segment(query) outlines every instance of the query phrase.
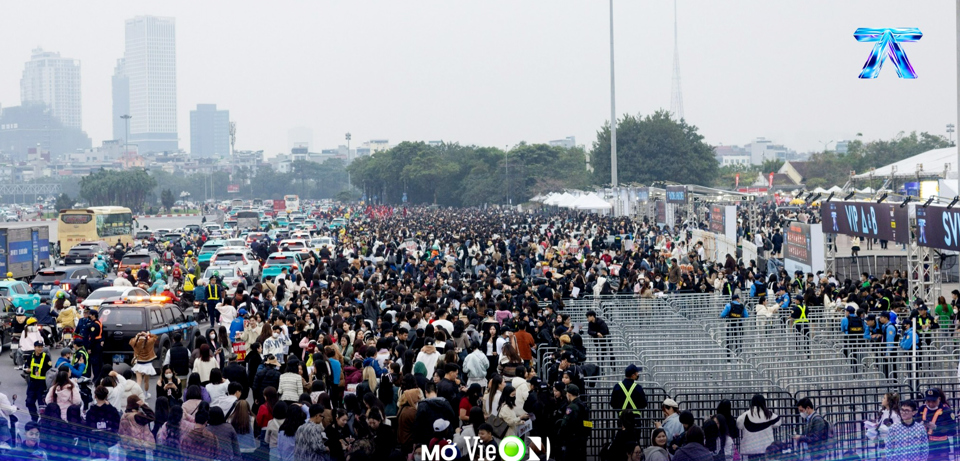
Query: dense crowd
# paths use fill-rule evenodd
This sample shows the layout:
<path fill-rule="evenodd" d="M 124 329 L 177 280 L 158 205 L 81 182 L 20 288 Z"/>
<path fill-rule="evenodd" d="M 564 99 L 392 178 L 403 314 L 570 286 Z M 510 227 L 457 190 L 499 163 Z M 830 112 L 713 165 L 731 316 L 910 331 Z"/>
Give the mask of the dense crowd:
<path fill-rule="evenodd" d="M 957 293 L 947 312 L 928 313 L 921 303 L 910 313 L 903 280 L 895 274 L 838 281 L 832 274 L 769 274 L 754 261 L 738 261 L 733 254 L 713 263 L 684 226 L 663 229 L 646 221 L 581 214 L 535 214 L 488 210 L 413 209 L 377 217 L 358 212 L 337 235 L 337 250 L 310 251 L 303 265 L 264 280 L 246 280 L 227 298 L 217 280 L 201 280 L 192 255 L 208 236 L 201 234 L 156 249 L 176 260 L 176 275 L 159 264 L 131 273 L 125 283 L 148 282 L 156 291 L 170 292 L 172 282 L 194 284 L 186 292 L 209 307 L 210 327 L 195 339 L 174 335 L 174 345 L 161 357 L 155 353 L 156 336 L 145 331 L 130 341 L 135 362 L 100 365 L 89 356 L 108 329 L 98 323 L 96 308 L 83 312 L 77 340 L 54 363 L 41 337 L 26 370 L 35 389 L 27 395 L 34 418 L 24 426 L 24 443 L 11 445 L 7 456 L 29 458 L 41 453 L 49 459 L 105 458 L 122 450 L 127 459 L 306 460 L 424 459 L 425 452 L 440 447 L 464 459 L 511 436 L 551 438 L 554 459 L 585 460 L 593 407 L 621 409 L 621 432 L 603 452 L 611 460 L 734 459 L 735 438 L 752 459 L 773 444 L 772 436 L 762 434 L 779 421 L 757 395 L 750 411 L 734 421 L 729 408 L 699 426 L 670 399 L 661 403 L 665 418 L 650 440 L 638 440 L 633 414 L 648 405 L 635 365 L 624 369 L 625 379 L 602 398 L 587 398 L 584 379 L 598 371 L 588 360 L 583 336 L 609 337 L 608 325 L 591 310 L 583 325 L 564 312 L 565 301 L 591 295 L 663 296 L 673 292 L 719 293 L 732 299 L 722 316 L 748 315 L 738 298 L 757 296 L 763 309 L 785 309 L 801 331 L 809 309 L 854 309 L 842 327 L 868 342 L 887 338 L 883 325 L 910 316 L 955 324 Z M 772 255 L 780 252 L 785 217 L 764 206 L 757 236 Z M 799 440 L 816 448 L 824 433 L 810 401 L 798 402 L 809 427 Z M 253 241 L 250 249 L 263 256 L 279 250 L 277 241 Z M 9 420 L 16 408 L 0 393 L 0 410 Z M 88 376 L 95 385 L 87 403 L 80 383 Z M 61 304 L 58 313 L 77 307 Z"/>

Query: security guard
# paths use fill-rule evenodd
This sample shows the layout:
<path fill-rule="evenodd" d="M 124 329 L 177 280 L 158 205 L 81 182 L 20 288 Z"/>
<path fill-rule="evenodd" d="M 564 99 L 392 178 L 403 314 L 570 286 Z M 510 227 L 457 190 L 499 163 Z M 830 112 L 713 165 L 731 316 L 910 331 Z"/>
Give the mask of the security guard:
<path fill-rule="evenodd" d="M 100 377 L 99 374 L 102 364 L 103 340 L 103 326 L 99 318 L 98 310 L 90 308 L 87 312 L 87 318 L 88 322 L 83 333 L 84 343 L 92 355 L 90 356 L 91 360 L 90 364 L 95 382 Z"/>
<path fill-rule="evenodd" d="M 734 278 L 732 275 L 728 275 L 722 287 L 721 294 L 727 296 L 733 295 L 735 288 L 734 282 Z"/>
<path fill-rule="evenodd" d="M 916 319 L 918 331 L 918 338 L 925 343 L 925 345 L 930 346 L 932 341 L 933 331 L 939 329 L 939 325 L 934 317 L 930 316 L 926 304 L 920 303 L 917 309 L 917 314 Z"/>
<path fill-rule="evenodd" d="M 732 348 L 735 353 L 740 353 L 743 331 L 743 320 L 749 317 L 749 313 L 745 306 L 739 300 L 739 295 L 733 293 L 730 303 L 727 303 L 719 317 L 729 319 L 727 330 L 727 342 L 733 346 Z"/>
<path fill-rule="evenodd" d="M 71 363 L 71 365 L 77 369 L 82 369 L 81 375 L 88 378 L 92 376 L 92 367 L 90 366 L 90 357 L 88 352 L 81 341 L 75 341 L 71 344 L 74 351 Z"/>
<path fill-rule="evenodd" d="M 46 383 L 46 375 L 54 363 L 44 350 L 44 343 L 37 340 L 34 344 L 34 353 L 31 357 L 29 363 L 29 370 L 26 405 L 33 421 L 38 421 L 39 416 L 37 404 L 42 402 L 46 395 L 47 388 Z"/>
<path fill-rule="evenodd" d="M 896 368 L 895 360 L 893 357 L 898 346 L 897 338 L 898 334 L 896 326 L 891 321 L 890 312 L 881 312 L 878 317 L 880 325 L 880 339 L 883 344 L 882 348 L 883 352 L 881 356 L 882 359 L 881 368 L 882 373 L 889 379 Z"/>
<path fill-rule="evenodd" d="M 945 405 L 941 397 L 941 393 L 938 389 L 932 388 L 925 391 L 925 403 L 919 410 L 919 418 L 923 423 L 927 431 L 929 443 L 929 460 L 949 460 L 950 446 L 949 437 L 956 434 L 957 427 L 954 414 L 949 406 Z"/>
<path fill-rule="evenodd" d="M 579 397 L 580 393 L 579 387 L 574 384 L 566 385 L 566 396 L 569 403 L 563 417 L 558 423 L 558 435 L 562 443 L 559 461 L 577 461 L 586 459 L 587 442 L 593 425 L 589 418 L 589 411 L 587 407 Z"/>
<path fill-rule="evenodd" d="M 806 286 L 807 286 L 803 271 L 797 270 L 795 273 L 794 283 L 798 285 L 800 294 L 806 290 Z"/>
<path fill-rule="evenodd" d="M 794 322 L 794 325 L 798 333 L 805 336 L 809 336 L 809 321 L 807 317 L 807 307 L 803 301 L 801 299 L 792 306 L 791 318 Z"/>
<path fill-rule="evenodd" d="M 223 295 L 220 281 L 217 274 L 214 274 L 210 279 L 206 289 L 206 296 L 205 300 L 211 325 L 214 329 L 219 320 L 219 312 L 216 308 L 216 305 L 221 302 Z"/>
<path fill-rule="evenodd" d="M 6 279 L 3 281 L 15 281 L 15 279 L 13 277 L 13 273 L 11 272 L 7 272 L 6 275 Z"/>
<path fill-rule="evenodd" d="M 754 280 L 750 290 L 750 297 L 756 297 L 765 296 L 767 291 L 766 284 L 760 279 Z"/>
<path fill-rule="evenodd" d="M 852 353 L 857 351 L 862 344 L 866 328 L 862 317 L 863 311 L 858 312 L 855 306 L 851 304 L 846 307 L 847 315 L 841 320 L 840 329 L 845 335 L 844 341 L 845 345 L 843 352 L 846 357 L 851 357 Z"/>
<path fill-rule="evenodd" d="M 625 379 L 616 385 L 612 390 L 609 405 L 614 409 L 620 411 L 629 409 L 633 411 L 634 415 L 639 416 L 640 412 L 639 410 L 647 407 L 647 398 L 642 386 L 637 381 L 639 378 L 639 368 L 633 364 L 629 364 L 625 370 Z"/>

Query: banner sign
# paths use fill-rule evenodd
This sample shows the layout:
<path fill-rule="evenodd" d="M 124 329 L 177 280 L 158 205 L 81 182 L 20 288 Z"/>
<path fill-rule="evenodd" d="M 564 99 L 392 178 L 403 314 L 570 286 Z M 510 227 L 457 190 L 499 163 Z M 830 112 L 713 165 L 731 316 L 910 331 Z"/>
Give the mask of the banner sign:
<path fill-rule="evenodd" d="M 710 231 L 719 234 L 725 234 L 725 224 L 726 212 L 724 205 L 710 205 L 710 212 L 709 227 Z"/>
<path fill-rule="evenodd" d="M 230 193 L 239 193 L 240 191 L 240 185 L 238 184 L 229 184 L 227 187 L 227 192 Z"/>
<path fill-rule="evenodd" d="M 688 200 L 687 193 L 687 186 L 666 186 L 666 199 L 667 203 L 682 204 L 686 204 Z"/>
<path fill-rule="evenodd" d="M 944 207 L 930 206 L 926 207 L 916 206 L 917 245 L 947 250 L 960 251 L 960 208 L 954 208 L 948 209 Z"/>
<path fill-rule="evenodd" d="M 656 223 L 661 224 L 666 224 L 666 203 L 662 201 L 656 201 Z"/>
<path fill-rule="evenodd" d="M 645 187 L 644 188 L 640 188 L 636 190 L 636 196 L 638 201 L 641 202 L 645 202 L 649 201 L 649 189 Z"/>
<path fill-rule="evenodd" d="M 850 235 L 873 239 L 878 239 L 900 243 L 909 243 L 908 214 L 908 209 L 895 204 L 864 202 L 824 202 L 821 207 L 821 213 L 822 229 L 824 233 Z"/>
<path fill-rule="evenodd" d="M 790 259 L 806 266 L 812 266 L 812 246 L 810 225 L 797 221 L 793 221 L 785 228 L 784 251 L 784 255 L 785 259 Z"/>

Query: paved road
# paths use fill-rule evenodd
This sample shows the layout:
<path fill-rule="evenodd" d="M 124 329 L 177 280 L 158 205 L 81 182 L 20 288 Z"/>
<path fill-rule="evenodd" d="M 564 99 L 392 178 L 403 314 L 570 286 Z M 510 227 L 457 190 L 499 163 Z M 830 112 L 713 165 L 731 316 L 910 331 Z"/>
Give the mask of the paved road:
<path fill-rule="evenodd" d="M 138 220 L 139 226 L 138 230 L 145 228 L 154 229 L 163 228 L 167 228 L 171 229 L 183 227 L 189 224 L 200 224 L 202 218 L 198 216 L 188 216 L 184 217 L 156 218 L 142 218 Z M 50 230 L 51 240 L 54 241 L 58 230 L 58 221 L 42 221 L 38 222 L 13 222 L 0 224 L 0 228 L 13 228 L 40 227 L 47 226 Z M 208 216 L 206 219 L 211 220 L 213 216 Z"/>

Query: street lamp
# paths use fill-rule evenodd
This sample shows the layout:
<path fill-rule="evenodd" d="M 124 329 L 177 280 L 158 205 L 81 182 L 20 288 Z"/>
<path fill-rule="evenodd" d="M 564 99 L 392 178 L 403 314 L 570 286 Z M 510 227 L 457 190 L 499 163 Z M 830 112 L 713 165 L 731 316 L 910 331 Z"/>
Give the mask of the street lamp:
<path fill-rule="evenodd" d="M 347 155 L 348 165 L 350 162 L 351 157 L 350 150 L 350 142 L 352 137 L 350 132 L 345 133 L 345 137 L 347 144 Z M 352 185 L 349 170 L 347 170 L 348 182 L 348 190 L 352 189 Z"/>
<path fill-rule="evenodd" d="M 949 140 L 952 144 L 952 135 L 955 131 L 955 125 L 953 124 L 947 124 L 946 127 L 946 133 L 947 131 L 949 138 Z"/>
<path fill-rule="evenodd" d="M 824 145 L 823 150 L 823 152 L 827 152 L 827 146 L 835 141 L 831 140 L 826 142 L 821 141 L 817 141 L 820 143 Z"/>

